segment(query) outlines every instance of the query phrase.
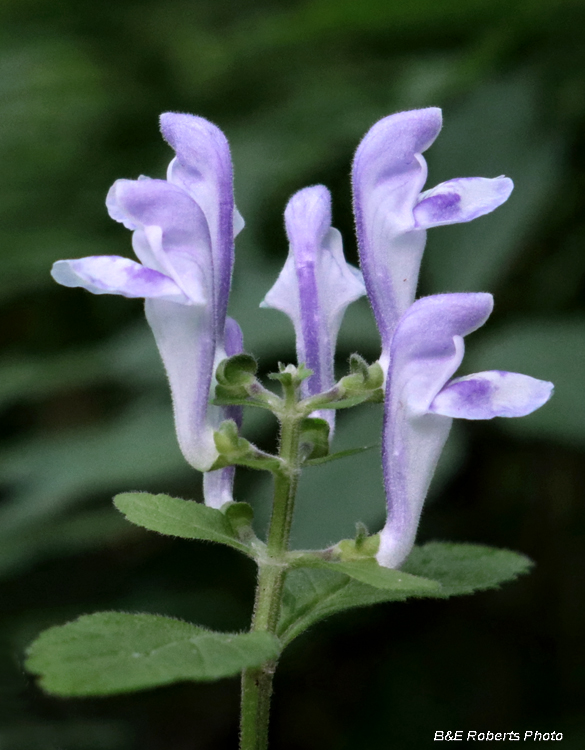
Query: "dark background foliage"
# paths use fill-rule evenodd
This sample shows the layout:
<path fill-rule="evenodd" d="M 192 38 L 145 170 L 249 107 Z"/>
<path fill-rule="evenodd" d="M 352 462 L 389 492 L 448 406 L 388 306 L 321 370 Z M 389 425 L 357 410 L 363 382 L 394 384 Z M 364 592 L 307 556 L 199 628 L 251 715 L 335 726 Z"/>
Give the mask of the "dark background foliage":
<path fill-rule="evenodd" d="M 478 542 L 520 550 L 537 561 L 533 575 L 497 591 L 446 602 L 411 602 L 337 616 L 302 636 L 283 657 L 274 695 L 273 746 L 280 748 L 419 748 L 431 743 L 435 729 L 563 731 L 566 749 L 585 744 L 583 631 L 585 434 L 585 49 L 582 45 L 585 5 L 577 0 L 409 0 L 239 0 L 119 0 L 116 4 L 6 0 L 0 4 L 0 405 L 0 599 L 0 747 L 4 750 L 133 750 L 234 748 L 237 741 L 238 681 L 172 687 L 119 698 L 63 701 L 43 696 L 22 668 L 23 648 L 42 628 L 99 609 L 157 612 L 228 630 L 247 627 L 255 572 L 233 552 L 198 543 L 182 543 L 130 528 L 111 508 L 111 494 L 133 488 L 199 499 L 201 485 L 176 448 L 166 383 L 139 302 L 60 288 L 48 276 L 53 260 L 93 254 L 131 254 L 129 233 L 107 217 L 103 198 L 116 177 L 162 176 L 171 153 L 157 132 L 157 114 L 168 109 L 202 114 L 224 129 L 233 147 L 237 203 L 248 224 L 238 241 L 232 312 L 244 328 L 246 343 L 266 370 L 294 357 L 293 330 L 281 314 L 256 308 L 287 255 L 281 213 L 291 192 L 321 181 L 334 192 L 334 222 L 344 234 L 347 256 L 356 261 L 349 180 L 352 151 L 374 120 L 399 109 L 438 104 L 444 109 L 445 129 L 429 153 L 430 185 L 455 176 L 509 174 L 517 187 L 507 206 L 471 224 L 431 231 L 423 267 L 420 292 L 491 290 L 497 298 L 490 324 L 469 339 L 467 369 L 515 369 L 556 382 L 556 396 L 531 418 L 456 425 L 424 513 L 419 538 Z M 295 546 L 322 545 L 351 534 L 356 519 L 377 530 L 384 516 L 379 459 L 375 452 L 306 472 L 294 534 Z M 375 360 L 379 341 L 366 303 L 357 303 L 349 312 L 340 337 L 339 365 L 354 349 Z M 338 448 L 378 441 L 380 409 L 365 407 L 339 417 Z M 265 524 L 269 484 L 253 473 L 240 472 L 236 494 L 256 505 L 259 526 Z M 274 424 L 251 414 L 245 432 L 265 447 L 274 444 Z"/>

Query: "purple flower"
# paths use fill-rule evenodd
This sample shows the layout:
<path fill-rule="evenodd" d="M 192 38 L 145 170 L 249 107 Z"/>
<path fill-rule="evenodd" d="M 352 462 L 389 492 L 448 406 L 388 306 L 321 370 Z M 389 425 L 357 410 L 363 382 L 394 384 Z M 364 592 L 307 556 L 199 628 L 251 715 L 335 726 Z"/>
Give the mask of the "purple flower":
<path fill-rule="evenodd" d="M 226 410 L 209 404 L 215 369 L 220 360 L 242 350 L 242 337 L 238 324 L 226 315 L 234 256 L 233 239 L 244 223 L 234 207 L 231 160 L 228 142 L 220 130 L 205 119 L 186 114 L 166 113 L 161 116 L 162 134 L 177 154 L 169 165 L 167 180 L 140 178 L 136 180 L 119 180 L 112 186 L 106 201 L 110 215 L 133 232 L 133 247 L 139 262 L 116 256 L 99 256 L 55 262 L 52 272 L 54 279 L 65 286 L 81 286 L 96 294 L 108 293 L 145 298 L 146 317 L 153 331 L 170 383 L 179 445 L 187 461 L 198 470 L 208 471 L 218 456 L 213 437 L 214 431 L 226 416 Z M 206 503 L 216 507 L 231 499 L 233 468 L 205 474 L 204 489 Z"/>
<path fill-rule="evenodd" d="M 426 239 L 426 229 L 440 225 L 466 222 L 490 212 L 506 201 L 514 187 L 512 181 L 506 177 L 453 179 L 421 193 L 427 176 L 427 166 L 422 154 L 433 142 L 439 133 L 442 122 L 440 108 L 429 108 L 392 114 L 376 123 L 365 136 L 356 152 L 353 168 L 354 205 L 361 265 L 368 294 L 382 339 L 381 365 L 387 371 L 392 335 L 398 320 L 414 301 L 419 270 Z"/>
<path fill-rule="evenodd" d="M 361 272 L 345 262 L 340 232 L 331 226 L 331 195 L 322 184 L 302 189 L 292 196 L 285 211 L 285 226 L 290 245 L 289 255 L 278 278 L 260 306 L 281 310 L 290 317 L 295 329 L 298 361 L 314 372 L 303 384 L 303 396 L 310 396 L 329 389 L 334 385 L 334 359 L 336 339 L 346 307 L 366 293 Z M 327 420 L 333 433 L 335 416 L 333 410 L 322 410 L 313 415 Z"/>
<path fill-rule="evenodd" d="M 377 560 L 383 566 L 393 568 L 400 566 L 412 549 L 423 504 L 433 473 L 449 432 L 453 417 L 469 419 L 490 419 L 497 416 L 514 417 L 527 415 L 544 404 L 552 396 L 553 384 L 520 374 L 498 371 L 484 372 L 450 380 L 463 359 L 464 349 L 463 337 L 483 325 L 493 309 L 493 296 L 485 293 L 431 295 L 416 301 L 400 318 L 390 343 L 390 364 L 387 377 L 382 452 L 383 469 L 388 511 L 386 525 L 382 531 Z"/>

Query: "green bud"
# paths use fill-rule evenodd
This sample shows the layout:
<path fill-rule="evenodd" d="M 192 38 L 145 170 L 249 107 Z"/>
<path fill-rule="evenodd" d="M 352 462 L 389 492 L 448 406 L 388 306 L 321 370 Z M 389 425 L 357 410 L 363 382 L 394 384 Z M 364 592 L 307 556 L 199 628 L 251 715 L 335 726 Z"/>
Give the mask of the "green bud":
<path fill-rule="evenodd" d="M 383 384 L 383 372 L 378 362 L 370 365 L 358 354 L 353 353 L 350 358 L 350 374 L 342 378 L 338 383 L 345 391 L 349 395 L 369 394 L 373 391 L 380 389 Z"/>
<path fill-rule="evenodd" d="M 305 367 L 305 365 L 301 363 L 300 365 L 296 366 L 292 364 L 285 365 L 279 362 L 278 365 L 279 369 L 279 373 L 271 373 L 267 376 L 271 379 L 279 381 L 283 386 L 284 388 L 291 387 L 298 387 L 300 383 L 312 375 L 313 371 Z"/>

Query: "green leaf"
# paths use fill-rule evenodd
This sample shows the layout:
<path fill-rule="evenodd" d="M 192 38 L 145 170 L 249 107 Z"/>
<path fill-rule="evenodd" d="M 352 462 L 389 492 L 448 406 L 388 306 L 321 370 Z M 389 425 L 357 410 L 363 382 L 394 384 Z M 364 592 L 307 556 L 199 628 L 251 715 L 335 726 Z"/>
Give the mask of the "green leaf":
<path fill-rule="evenodd" d="M 252 548 L 241 540 L 229 517 L 220 510 L 209 507 L 196 502 L 175 498 L 162 494 L 153 495 L 148 493 L 121 493 L 114 498 L 114 504 L 126 517 L 132 523 L 162 534 L 188 539 L 197 539 L 221 543 L 232 547 L 253 557 Z"/>
<path fill-rule="evenodd" d="M 186 680 L 209 681 L 235 675 L 245 668 L 256 667 L 279 654 L 279 641 L 267 632 L 237 633 L 217 633 L 182 621 L 156 615 L 104 612 L 84 616 L 65 625 L 51 628 L 42 633 L 30 647 L 26 664 L 28 670 L 40 676 L 40 684 L 47 692 L 62 696 L 78 696 L 107 695 L 134 691 Z"/>
<path fill-rule="evenodd" d="M 480 545 L 432 542 L 420 547 L 415 547 L 402 567 L 403 571 L 418 576 L 423 576 L 440 582 L 442 588 L 438 596 L 445 598 L 498 587 L 502 583 L 513 580 L 520 575 L 528 573 L 533 564 L 529 558 L 517 552 Z"/>
<path fill-rule="evenodd" d="M 532 562 L 522 554 L 478 545 L 431 543 L 421 547 L 415 547 L 401 571 L 388 571 L 401 576 L 410 574 L 409 578 L 403 580 L 404 588 L 376 588 L 363 582 L 370 573 L 365 569 L 360 573 L 362 580 L 355 578 L 358 569 L 352 562 L 351 576 L 349 567 L 342 573 L 338 562 L 319 568 L 301 568 L 291 571 L 287 576 L 283 600 L 283 609 L 277 632 L 285 646 L 310 626 L 331 615 L 347 609 L 392 601 L 402 601 L 411 597 L 445 598 L 497 587 L 501 583 L 512 580 L 530 569 Z M 420 586 L 420 580 L 432 581 L 441 585 L 433 588 Z M 410 576 L 423 576 L 413 580 Z"/>
<path fill-rule="evenodd" d="M 371 445 L 370 446 L 358 447 L 337 452 L 317 458 L 306 460 L 303 465 L 306 466 L 313 466 L 322 464 L 354 455 L 370 450 L 373 448 L 379 446 Z"/>
<path fill-rule="evenodd" d="M 283 607 L 277 633 L 285 646 L 309 627 L 331 615 L 352 608 L 366 606 L 386 601 L 402 601 L 411 596 L 425 596 L 420 593 L 410 593 L 406 590 L 392 589 L 380 589 L 360 582 L 336 570 L 303 567 L 292 571 L 287 575 L 283 599 Z"/>
<path fill-rule="evenodd" d="M 426 595 L 433 595 L 440 591 L 441 585 L 437 582 L 406 573 L 404 571 L 391 569 L 380 566 L 374 558 L 366 558 L 358 560 L 332 562 L 317 558 L 308 556 L 298 561 L 305 567 L 311 567 L 329 570 L 345 574 L 351 578 L 379 589 L 398 591 L 408 591 L 410 596 L 419 591 Z"/>

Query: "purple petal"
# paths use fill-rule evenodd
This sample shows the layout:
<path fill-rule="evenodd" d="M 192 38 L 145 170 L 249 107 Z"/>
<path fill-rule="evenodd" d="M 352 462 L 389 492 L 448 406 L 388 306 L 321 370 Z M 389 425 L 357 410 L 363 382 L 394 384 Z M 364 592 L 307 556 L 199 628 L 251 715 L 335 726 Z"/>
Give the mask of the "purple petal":
<path fill-rule="evenodd" d="M 345 262 L 340 233 L 331 226 L 331 197 L 325 186 L 317 185 L 299 191 L 290 199 L 285 212 L 285 223 L 290 246 L 289 256 L 276 282 L 261 305 L 280 310 L 289 316 L 295 328 L 298 362 L 306 365 L 314 374 L 303 383 L 303 394 L 309 396 L 333 387 L 335 343 L 346 307 L 365 293 L 361 274 Z M 334 414 L 330 409 L 314 415 L 328 420 L 332 431 L 334 426 Z"/>
<path fill-rule="evenodd" d="M 57 261 L 53 266 L 51 274 L 58 283 L 68 287 L 82 287 L 95 294 L 116 294 L 131 298 L 148 298 L 164 300 L 185 305 L 196 304 L 203 304 L 205 300 L 200 297 L 194 300 L 187 298 L 173 280 L 157 271 L 146 268 L 132 260 L 118 256 L 92 256 L 80 259 Z"/>
<path fill-rule="evenodd" d="M 452 380 L 440 391 L 431 404 L 430 411 L 441 415 L 475 420 L 480 419 L 491 419 L 495 417 L 520 417 L 530 414 L 548 401 L 552 394 L 554 387 L 552 383 L 521 374 L 499 371 L 487 371 Z"/>
<path fill-rule="evenodd" d="M 466 222 L 491 212 L 504 203 L 510 195 L 513 189 L 513 182 L 508 178 L 502 176 L 492 179 L 478 177 L 470 178 L 458 178 L 439 184 L 434 188 L 422 193 L 418 203 L 413 210 L 417 228 L 424 229 L 436 226 Z"/>
<path fill-rule="evenodd" d="M 201 208 L 207 220 L 211 237 L 213 257 L 216 314 L 215 318 L 218 336 L 223 334 L 234 259 L 234 235 L 242 226 L 240 217 L 234 221 L 233 177 L 229 145 L 222 131 L 204 118 L 182 113 L 164 113 L 160 119 L 163 136 L 178 156 L 170 163 L 167 177 L 169 181 L 184 188 Z"/>
<path fill-rule="evenodd" d="M 382 339 L 382 345 L 387 355 L 392 334 L 399 317 L 414 300 L 420 264 L 426 239 L 424 231 L 412 231 L 415 227 L 413 211 L 427 176 L 426 162 L 421 155 L 434 141 L 441 129 L 441 112 L 437 107 L 398 113 L 385 118 L 372 127 L 362 141 L 356 152 L 353 169 L 354 206 L 361 265 L 368 294 Z"/>
<path fill-rule="evenodd" d="M 201 307 L 178 305 L 170 302 L 148 299 L 145 306 L 147 320 L 153 331 L 160 354 L 164 364 L 171 388 L 176 430 L 180 448 L 187 461 L 199 471 L 208 471 L 218 457 L 213 435 L 223 418 L 223 409 L 209 404 L 215 353 L 215 341 L 213 331 L 213 311 L 210 305 Z"/>
<path fill-rule="evenodd" d="M 439 457 L 450 430 L 451 418 L 427 412 L 437 394 L 457 369 L 463 357 L 463 337 L 483 324 L 492 310 L 493 300 L 489 293 L 439 295 L 423 298 L 414 303 L 399 321 L 392 341 L 390 365 L 387 378 L 382 445 L 382 458 L 388 513 L 377 557 L 378 562 L 385 567 L 398 567 L 409 553 L 413 545 L 424 500 Z"/>
<path fill-rule="evenodd" d="M 204 296 L 211 301 L 213 297 L 212 276 L 211 242 L 205 217 L 197 204 L 184 190 L 163 180 L 140 179 L 136 181 L 119 179 L 111 188 L 106 203 L 113 218 L 134 229 L 135 233 L 133 245 L 137 254 L 145 264 L 156 263 L 156 269 L 161 270 L 173 279 L 186 295 L 194 300 Z"/>

